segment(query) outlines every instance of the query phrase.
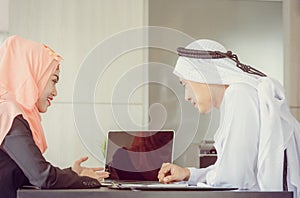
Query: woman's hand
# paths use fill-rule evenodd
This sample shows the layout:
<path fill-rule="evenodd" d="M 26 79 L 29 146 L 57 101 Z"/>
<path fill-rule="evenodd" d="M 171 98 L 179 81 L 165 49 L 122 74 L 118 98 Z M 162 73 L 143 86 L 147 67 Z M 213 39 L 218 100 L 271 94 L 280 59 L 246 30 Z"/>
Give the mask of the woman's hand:
<path fill-rule="evenodd" d="M 158 174 L 158 178 L 160 183 L 171 183 L 181 181 L 186 181 L 188 180 L 190 176 L 190 172 L 189 169 L 185 168 L 183 168 L 174 164 L 168 163 L 163 163 L 161 168 Z"/>
<path fill-rule="evenodd" d="M 98 171 L 103 171 L 104 169 L 103 167 L 91 168 L 86 167 L 82 166 L 81 167 L 81 163 L 85 162 L 88 158 L 89 157 L 83 157 L 75 161 L 72 167 L 72 170 L 75 172 L 80 176 L 87 176 L 99 180 L 97 181 L 101 181 L 103 178 L 107 178 L 109 175 L 109 173 L 107 172 L 100 172 Z"/>

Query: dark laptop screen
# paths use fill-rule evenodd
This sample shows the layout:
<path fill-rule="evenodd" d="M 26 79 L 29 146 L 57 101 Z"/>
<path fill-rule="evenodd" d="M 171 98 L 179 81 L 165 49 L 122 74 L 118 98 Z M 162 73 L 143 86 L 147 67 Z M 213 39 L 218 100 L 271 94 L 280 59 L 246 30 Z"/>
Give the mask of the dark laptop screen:
<path fill-rule="evenodd" d="M 156 181 L 158 172 L 163 162 L 172 162 L 172 154 L 174 135 L 174 131 L 137 131 L 133 132 L 117 131 L 112 131 L 114 132 L 109 132 L 108 137 L 106 157 L 106 171 L 110 172 L 110 179 L 115 180 L 127 180 L 150 181 Z"/>

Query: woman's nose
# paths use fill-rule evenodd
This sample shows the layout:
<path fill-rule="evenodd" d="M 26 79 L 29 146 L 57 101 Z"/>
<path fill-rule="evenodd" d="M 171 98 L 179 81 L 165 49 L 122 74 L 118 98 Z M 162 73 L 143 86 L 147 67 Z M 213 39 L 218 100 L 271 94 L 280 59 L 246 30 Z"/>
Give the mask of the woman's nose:
<path fill-rule="evenodd" d="M 53 96 L 57 96 L 57 89 L 55 87 L 52 93 Z"/>

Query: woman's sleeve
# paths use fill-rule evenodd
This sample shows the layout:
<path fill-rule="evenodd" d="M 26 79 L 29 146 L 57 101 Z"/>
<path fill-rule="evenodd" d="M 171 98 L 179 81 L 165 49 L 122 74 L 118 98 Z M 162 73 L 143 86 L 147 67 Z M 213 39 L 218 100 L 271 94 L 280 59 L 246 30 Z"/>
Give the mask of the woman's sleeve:
<path fill-rule="evenodd" d="M 206 180 L 209 185 L 218 186 L 231 186 L 238 187 L 241 189 L 253 189 L 257 188 L 256 173 L 257 158 L 259 133 L 260 129 L 260 120 L 258 99 L 255 90 L 245 86 L 240 86 L 229 89 L 225 96 L 222 112 L 220 123 L 219 132 L 222 137 L 220 140 L 216 140 L 218 157 L 213 170 L 209 171 L 206 176 Z"/>
<path fill-rule="evenodd" d="M 83 176 L 78 176 L 71 168 L 65 169 L 61 169 L 57 167 L 52 166 L 49 162 L 46 161 L 39 149 L 34 142 L 29 126 L 26 120 L 20 115 L 14 119 L 11 129 L 5 138 L 2 144 L 2 149 L 11 157 L 24 173 L 29 180 L 31 184 L 41 188 L 96 188 L 100 186 L 100 183 L 95 179 Z"/>

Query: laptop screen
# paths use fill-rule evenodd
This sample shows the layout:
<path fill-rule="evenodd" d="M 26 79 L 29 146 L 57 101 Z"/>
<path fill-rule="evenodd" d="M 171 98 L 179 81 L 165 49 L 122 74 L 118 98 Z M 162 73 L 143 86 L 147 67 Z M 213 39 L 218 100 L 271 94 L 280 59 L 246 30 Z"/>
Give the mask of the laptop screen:
<path fill-rule="evenodd" d="M 157 174 L 163 162 L 172 162 L 174 134 L 174 131 L 132 131 L 128 132 L 124 131 L 110 131 L 108 134 L 106 158 L 106 163 L 105 168 L 110 174 L 109 180 L 125 180 L 148 181 L 157 181 Z"/>

